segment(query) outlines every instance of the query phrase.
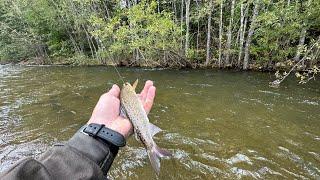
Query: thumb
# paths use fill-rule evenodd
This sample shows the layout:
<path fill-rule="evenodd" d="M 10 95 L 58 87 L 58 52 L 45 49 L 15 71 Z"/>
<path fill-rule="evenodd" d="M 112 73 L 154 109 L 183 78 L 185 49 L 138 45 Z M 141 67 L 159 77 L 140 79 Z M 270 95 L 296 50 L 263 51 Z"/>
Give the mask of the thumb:
<path fill-rule="evenodd" d="M 120 94 L 120 89 L 118 85 L 114 84 L 107 94 L 111 95 L 118 98 Z"/>

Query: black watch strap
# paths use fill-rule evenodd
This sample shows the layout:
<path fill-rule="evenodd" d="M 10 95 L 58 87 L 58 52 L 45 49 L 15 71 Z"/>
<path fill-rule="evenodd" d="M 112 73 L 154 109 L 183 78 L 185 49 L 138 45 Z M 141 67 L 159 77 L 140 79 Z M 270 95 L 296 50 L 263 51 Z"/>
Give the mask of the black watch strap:
<path fill-rule="evenodd" d="M 126 142 L 124 136 L 117 132 L 113 130 L 106 127 L 102 124 L 91 123 L 91 124 L 86 125 L 83 127 L 82 132 L 83 132 L 94 138 L 98 138 L 102 140 L 112 144 L 118 147 L 122 147 L 126 145 Z"/>

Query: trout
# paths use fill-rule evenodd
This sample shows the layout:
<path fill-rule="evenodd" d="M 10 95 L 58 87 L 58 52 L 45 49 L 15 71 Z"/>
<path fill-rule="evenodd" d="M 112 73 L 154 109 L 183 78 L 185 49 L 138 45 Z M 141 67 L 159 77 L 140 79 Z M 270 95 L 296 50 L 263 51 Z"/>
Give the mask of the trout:
<path fill-rule="evenodd" d="M 121 114 L 126 117 L 130 120 L 133 126 L 135 136 L 137 140 L 141 142 L 144 146 L 146 150 L 152 166 L 158 176 L 160 172 L 160 157 L 171 156 L 170 152 L 164 149 L 159 148 L 153 140 L 153 136 L 162 130 L 154 124 L 150 123 L 146 113 L 144 109 L 143 105 L 135 91 L 135 89 L 138 83 L 137 79 L 131 87 L 130 83 L 126 83 L 124 84 L 120 94 L 121 110 Z"/>

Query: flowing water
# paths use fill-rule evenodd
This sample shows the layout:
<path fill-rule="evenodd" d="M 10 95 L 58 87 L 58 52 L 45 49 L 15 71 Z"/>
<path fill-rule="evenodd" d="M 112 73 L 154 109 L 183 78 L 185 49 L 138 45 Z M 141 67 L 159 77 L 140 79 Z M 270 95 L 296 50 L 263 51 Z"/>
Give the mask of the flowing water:
<path fill-rule="evenodd" d="M 267 83 L 272 80 L 273 75 L 268 73 L 238 72 L 228 72 L 209 70 L 157 70 L 129 68 L 120 68 L 119 70 L 125 80 L 131 82 L 138 78 L 141 82 L 149 79 L 153 80 L 157 88 L 157 94 L 154 106 L 149 116 L 151 122 L 166 130 L 156 136 L 155 140 L 160 147 L 164 147 L 173 152 L 173 159 L 162 159 L 160 179 L 236 179 L 240 178 L 251 179 L 284 179 L 320 179 L 320 80 L 313 81 L 305 85 L 299 85 L 294 78 L 289 79 L 278 89 L 270 88 Z M 89 118 L 92 110 L 100 95 L 115 83 L 122 84 L 112 67 L 31 67 L 9 66 L 0 66 L 0 172 L 2 172 L 20 159 L 31 156 L 36 157 L 56 143 L 68 140 Z M 125 147 L 121 149 L 109 173 L 110 179 L 152 179 L 156 178 L 143 147 L 131 137 Z M 141 83 L 137 89 L 143 88 Z"/>

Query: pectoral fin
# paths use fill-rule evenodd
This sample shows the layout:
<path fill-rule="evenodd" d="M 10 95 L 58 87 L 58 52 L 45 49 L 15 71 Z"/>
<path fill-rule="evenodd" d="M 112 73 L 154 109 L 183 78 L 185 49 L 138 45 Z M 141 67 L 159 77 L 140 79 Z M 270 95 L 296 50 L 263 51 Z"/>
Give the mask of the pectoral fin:
<path fill-rule="evenodd" d="M 149 123 L 149 128 L 148 126 L 149 130 L 149 134 L 150 133 L 152 137 L 156 134 L 162 131 L 162 129 L 161 129 L 155 125 L 151 123 Z"/>
<path fill-rule="evenodd" d="M 138 84 L 138 78 L 133 84 L 132 86 L 134 90 L 135 90 Z"/>

